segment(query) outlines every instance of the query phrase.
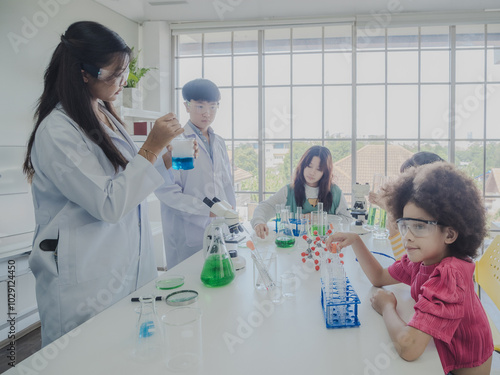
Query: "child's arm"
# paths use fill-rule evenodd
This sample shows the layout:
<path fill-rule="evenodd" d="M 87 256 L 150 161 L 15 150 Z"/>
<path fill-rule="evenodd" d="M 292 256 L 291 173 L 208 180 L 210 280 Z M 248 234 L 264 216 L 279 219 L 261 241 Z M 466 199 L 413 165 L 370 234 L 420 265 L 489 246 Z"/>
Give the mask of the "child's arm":
<path fill-rule="evenodd" d="M 348 246 L 352 246 L 359 263 L 367 277 L 373 285 L 378 287 L 400 283 L 390 275 L 387 269 L 384 269 L 373 255 L 368 249 L 358 235 L 354 233 L 335 233 L 326 240 L 326 245 L 329 250 L 331 243 L 336 242 L 339 250 Z"/>
<path fill-rule="evenodd" d="M 372 307 L 382 316 L 390 336 L 399 355 L 404 359 L 408 361 L 412 361 L 418 359 L 424 351 L 432 336 L 408 325 L 403 321 L 396 310 L 397 302 L 396 298 L 394 294 L 380 288 L 371 298 Z"/>

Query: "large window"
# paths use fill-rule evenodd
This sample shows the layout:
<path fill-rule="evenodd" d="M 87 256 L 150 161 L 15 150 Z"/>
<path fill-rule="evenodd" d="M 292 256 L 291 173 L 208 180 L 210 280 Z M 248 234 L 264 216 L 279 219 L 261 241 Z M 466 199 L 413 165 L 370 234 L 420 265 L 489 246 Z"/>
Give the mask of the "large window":
<path fill-rule="evenodd" d="M 304 151 L 313 144 L 320 144 L 329 148 L 334 158 L 336 181 L 350 201 L 352 183 L 371 183 L 375 173 L 398 174 L 400 164 L 413 153 L 420 150 L 432 151 L 457 164 L 476 180 L 483 193 L 492 229 L 499 229 L 500 221 L 500 25 L 435 26 L 396 28 L 364 28 L 349 24 L 179 34 L 174 37 L 176 105 L 181 122 L 187 121 L 180 91 L 185 82 L 202 76 L 213 81 L 221 88 L 222 97 L 214 128 L 225 140 L 231 160 L 240 214 L 245 218 L 251 218 L 255 205 L 290 181 L 293 171 Z"/>

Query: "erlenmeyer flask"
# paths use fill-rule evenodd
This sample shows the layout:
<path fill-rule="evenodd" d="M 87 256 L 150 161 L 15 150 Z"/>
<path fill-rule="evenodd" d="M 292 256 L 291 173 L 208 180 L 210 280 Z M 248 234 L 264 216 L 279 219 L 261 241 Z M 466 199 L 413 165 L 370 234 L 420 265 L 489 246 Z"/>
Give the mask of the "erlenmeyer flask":
<path fill-rule="evenodd" d="M 136 359 L 143 360 L 149 360 L 161 358 L 164 345 L 164 341 L 163 328 L 156 313 L 155 302 L 155 297 L 151 296 L 147 296 L 143 297 L 140 297 L 141 306 L 139 312 L 139 317 L 136 326 L 134 338 L 135 344 L 132 354 Z"/>
<path fill-rule="evenodd" d="M 201 274 L 201 280 L 207 287 L 217 287 L 229 284 L 235 277 L 235 272 L 234 267 L 224 241 L 223 236 L 222 226 L 224 223 L 224 219 L 217 219 L 211 223 L 208 232 L 208 236 L 210 239 L 210 243 L 206 250 L 205 262 Z"/>
<path fill-rule="evenodd" d="M 294 238 L 290 222 L 289 217 L 290 212 L 286 209 L 281 211 L 281 220 L 279 224 L 278 231 L 275 242 L 276 246 L 282 248 L 289 248 L 294 246 L 295 242 L 295 238 Z"/>

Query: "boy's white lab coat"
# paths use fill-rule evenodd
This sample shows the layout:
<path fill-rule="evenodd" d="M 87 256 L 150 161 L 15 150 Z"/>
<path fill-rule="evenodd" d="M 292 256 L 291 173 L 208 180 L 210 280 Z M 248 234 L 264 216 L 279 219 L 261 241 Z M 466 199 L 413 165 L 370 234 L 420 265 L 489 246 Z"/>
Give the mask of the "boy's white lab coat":
<path fill-rule="evenodd" d="M 110 137 L 129 163 L 124 170 L 116 174 L 113 167 L 101 149 L 85 135 L 78 125 L 71 120 L 59 106 L 42 122 L 37 132 L 32 151 L 32 160 L 35 170 L 32 188 L 35 210 L 36 226 L 32 252 L 28 261 L 36 279 L 36 292 L 42 327 L 42 345 L 46 345 L 129 294 L 157 276 L 145 199 L 164 181 L 156 170 L 143 156 L 137 155 L 137 148 L 121 125 L 115 121 L 115 125 L 122 131 L 124 140 L 109 129 Z M 39 246 L 44 239 L 58 239 L 57 252 L 42 251 Z"/>
<path fill-rule="evenodd" d="M 158 169 L 165 179 L 165 184 L 154 192 L 161 202 L 161 210 L 167 266 L 169 269 L 198 251 L 202 248 L 204 230 L 211 221 L 209 207 L 202 201 L 205 197 L 222 199 L 236 208 L 236 203 L 231 174 L 231 167 L 224 140 L 210 129 L 210 142 L 213 142 L 213 163 L 206 146 L 189 125 L 185 125 L 183 136 L 196 139 L 199 149 L 199 154 L 194 163 L 194 170 L 180 171 L 171 169 L 167 171 L 163 163 L 156 163 Z"/>

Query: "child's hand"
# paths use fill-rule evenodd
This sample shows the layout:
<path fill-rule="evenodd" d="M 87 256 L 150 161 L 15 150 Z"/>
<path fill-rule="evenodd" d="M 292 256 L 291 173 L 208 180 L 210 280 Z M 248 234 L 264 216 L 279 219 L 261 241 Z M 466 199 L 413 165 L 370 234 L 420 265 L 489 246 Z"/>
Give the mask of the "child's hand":
<path fill-rule="evenodd" d="M 387 306 L 392 306 L 396 310 L 397 303 L 397 299 L 393 293 L 380 288 L 372 295 L 370 299 L 373 309 L 381 315 Z"/>
<path fill-rule="evenodd" d="M 254 229 L 258 237 L 262 238 L 260 239 L 265 239 L 269 233 L 269 228 L 268 230 L 267 224 L 257 224 Z"/>
<path fill-rule="evenodd" d="M 330 250 L 332 242 L 337 242 L 337 248 L 339 251 L 344 248 L 351 245 L 358 240 L 360 240 L 360 238 L 357 234 L 353 233 L 349 233 L 337 232 L 327 238 L 326 243 L 326 248 Z"/>

